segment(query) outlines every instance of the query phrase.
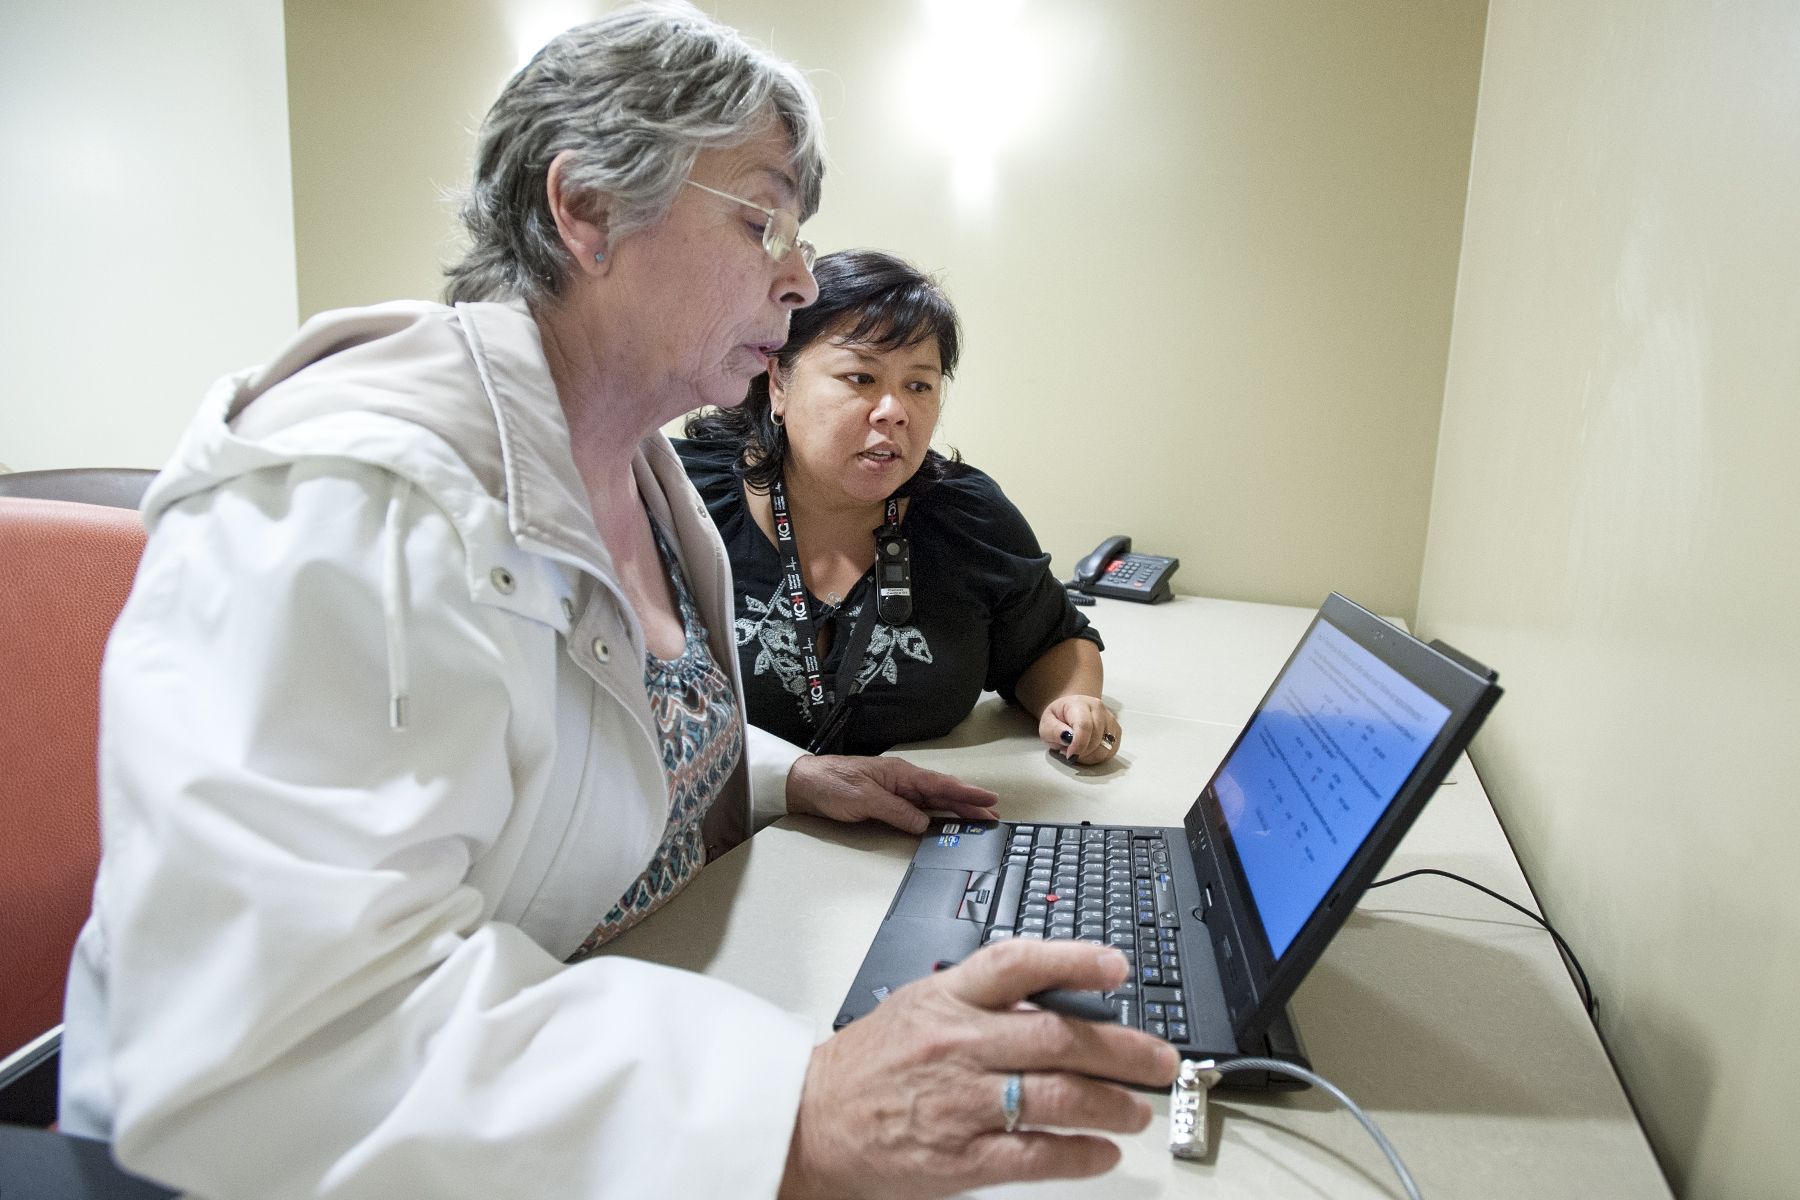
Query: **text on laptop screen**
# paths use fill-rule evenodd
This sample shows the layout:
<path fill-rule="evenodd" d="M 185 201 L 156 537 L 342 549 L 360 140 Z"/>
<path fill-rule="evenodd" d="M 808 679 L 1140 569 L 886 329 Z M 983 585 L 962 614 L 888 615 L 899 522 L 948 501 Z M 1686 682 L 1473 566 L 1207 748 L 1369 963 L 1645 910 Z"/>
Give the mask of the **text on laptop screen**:
<path fill-rule="evenodd" d="M 1312 628 L 1216 778 L 1215 791 L 1274 956 L 1284 952 L 1383 813 L 1451 714 L 1448 709 L 1334 626 L 1321 619 Z"/>

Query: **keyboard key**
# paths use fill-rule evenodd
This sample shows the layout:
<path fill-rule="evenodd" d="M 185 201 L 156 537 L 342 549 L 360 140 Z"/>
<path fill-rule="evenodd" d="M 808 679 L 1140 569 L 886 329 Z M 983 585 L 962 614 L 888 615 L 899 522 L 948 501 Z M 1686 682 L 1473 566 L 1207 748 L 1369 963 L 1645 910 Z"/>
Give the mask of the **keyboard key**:
<path fill-rule="evenodd" d="M 1155 1019 L 1145 1019 L 1144 1030 L 1154 1036 L 1167 1039 L 1168 1031 L 1164 1021 Z"/>

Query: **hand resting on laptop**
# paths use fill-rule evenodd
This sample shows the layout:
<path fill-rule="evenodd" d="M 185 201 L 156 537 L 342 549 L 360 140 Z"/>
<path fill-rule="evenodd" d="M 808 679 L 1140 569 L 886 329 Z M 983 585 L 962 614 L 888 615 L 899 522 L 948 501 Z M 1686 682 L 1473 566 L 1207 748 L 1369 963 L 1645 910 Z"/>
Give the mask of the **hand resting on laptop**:
<path fill-rule="evenodd" d="M 788 777 L 786 797 L 788 812 L 798 815 L 816 815 L 847 823 L 876 819 L 915 836 L 924 833 L 930 824 L 928 811 L 945 811 L 967 820 L 993 820 L 998 794 L 892 756 L 807 755 L 795 761 Z"/>
<path fill-rule="evenodd" d="M 1124 981 L 1126 960 L 1115 950 L 1077 941 L 1004 942 L 981 950 L 960 964 L 898 989 L 875 1010 L 815 1048 L 806 1078 L 781 1195 L 786 1200 L 816 1197 L 894 1197 L 924 1200 L 998 1182 L 1096 1176 L 1118 1163 L 1120 1149 L 1105 1137 L 1050 1129 L 1084 1129 L 1131 1134 L 1147 1127 L 1153 1110 L 1126 1086 L 1167 1087 L 1177 1071 L 1178 1055 L 1169 1044 L 1142 1032 L 1019 1007 L 1026 996 L 1046 988 L 1109 990 Z M 1007 1132 L 1008 1096 L 1018 1131 Z"/>

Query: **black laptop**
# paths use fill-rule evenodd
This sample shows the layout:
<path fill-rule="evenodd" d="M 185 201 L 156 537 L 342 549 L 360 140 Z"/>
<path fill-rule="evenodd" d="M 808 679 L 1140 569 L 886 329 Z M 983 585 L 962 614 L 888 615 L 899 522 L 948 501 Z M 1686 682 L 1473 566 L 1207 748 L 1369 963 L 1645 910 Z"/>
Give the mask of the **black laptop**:
<path fill-rule="evenodd" d="M 894 989 L 991 942 L 1009 938 L 1074 938 L 1117 945 L 1132 960 L 1132 976 L 1107 998 L 1116 1020 L 1167 1038 L 1189 1058 L 1265 1055 L 1306 1062 L 1285 1005 L 1501 694 L 1494 673 L 1442 643 L 1425 644 L 1335 593 L 1328 598 L 1179 828 L 938 820 L 924 837 L 834 1024 L 839 1028 L 870 1011 Z M 1227 1079 L 1237 1086 L 1283 1081 L 1238 1072 Z"/>

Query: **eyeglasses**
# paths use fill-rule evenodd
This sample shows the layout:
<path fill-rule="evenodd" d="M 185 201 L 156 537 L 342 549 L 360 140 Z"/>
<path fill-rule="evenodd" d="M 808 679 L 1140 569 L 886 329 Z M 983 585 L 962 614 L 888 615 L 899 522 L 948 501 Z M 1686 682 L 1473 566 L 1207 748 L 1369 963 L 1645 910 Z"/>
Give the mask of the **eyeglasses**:
<path fill-rule="evenodd" d="M 762 231 L 762 247 L 774 262 L 781 263 L 792 250 L 798 250 L 807 269 L 812 269 L 817 256 L 816 246 L 799 237 L 799 221 L 793 213 L 785 209 L 769 209 L 744 199 L 699 183 L 689 178 L 683 182 L 710 194 L 765 214 L 769 219 Z"/>

